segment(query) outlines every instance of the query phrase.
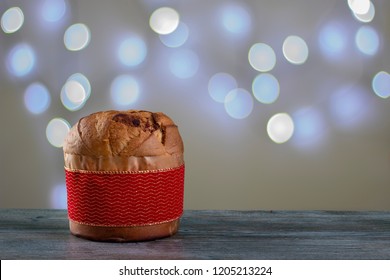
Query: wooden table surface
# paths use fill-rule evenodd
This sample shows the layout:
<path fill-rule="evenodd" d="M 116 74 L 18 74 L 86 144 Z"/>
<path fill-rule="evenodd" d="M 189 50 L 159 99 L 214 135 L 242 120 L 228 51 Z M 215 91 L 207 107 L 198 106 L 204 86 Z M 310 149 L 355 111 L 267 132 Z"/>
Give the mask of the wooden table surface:
<path fill-rule="evenodd" d="M 66 210 L 56 210 L 0 209 L 0 259 L 276 259 L 390 259 L 390 212 L 350 212 L 316 211 L 185 211 L 181 221 L 179 233 L 172 237 L 153 241 L 134 243 L 111 243 L 95 242 L 81 239 L 69 234 Z"/>

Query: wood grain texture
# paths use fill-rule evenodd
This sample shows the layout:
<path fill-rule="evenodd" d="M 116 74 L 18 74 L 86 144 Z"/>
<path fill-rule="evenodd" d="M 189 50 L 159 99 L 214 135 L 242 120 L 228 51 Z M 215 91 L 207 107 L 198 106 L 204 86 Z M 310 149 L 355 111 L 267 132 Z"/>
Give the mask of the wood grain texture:
<path fill-rule="evenodd" d="M 0 209 L 0 259 L 390 259 L 390 212 L 279 211 L 186 211 L 182 218 L 179 233 L 170 238 L 138 243 L 106 243 L 83 240 L 70 234 L 66 210 L 50 210 Z"/>

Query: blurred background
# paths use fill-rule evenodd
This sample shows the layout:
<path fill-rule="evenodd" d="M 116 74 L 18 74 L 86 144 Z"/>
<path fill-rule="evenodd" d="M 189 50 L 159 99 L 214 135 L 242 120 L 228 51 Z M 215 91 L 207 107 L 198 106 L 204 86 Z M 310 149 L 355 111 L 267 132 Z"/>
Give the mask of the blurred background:
<path fill-rule="evenodd" d="M 344 210 L 390 210 L 390 1 L 382 0 L 309 0 L 246 0 L 181 1 L 155 0 L 85 0 L 81 1 L 63 0 L 0 0 L 1 27 L 0 34 L 0 119 L 0 208 L 66 208 L 66 192 L 63 167 L 62 142 L 69 128 L 85 115 L 98 111 L 112 109 L 141 109 L 166 112 L 178 125 L 185 145 L 186 174 L 185 209 Z"/>

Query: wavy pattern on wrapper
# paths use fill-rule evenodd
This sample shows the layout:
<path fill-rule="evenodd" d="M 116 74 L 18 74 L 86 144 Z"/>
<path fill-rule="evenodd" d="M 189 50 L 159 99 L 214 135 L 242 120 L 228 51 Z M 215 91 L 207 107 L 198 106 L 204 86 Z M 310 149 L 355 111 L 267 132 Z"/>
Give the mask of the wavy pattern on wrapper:
<path fill-rule="evenodd" d="M 156 171 L 144 172 L 116 173 L 94 172 L 80 172 L 76 170 L 65 169 L 68 200 L 68 214 L 70 219 L 81 224 L 112 227 L 112 226 L 121 227 L 142 226 L 159 224 L 175 220 L 181 217 L 183 210 L 184 182 L 184 173 L 185 169 L 184 164 L 179 167 Z"/>

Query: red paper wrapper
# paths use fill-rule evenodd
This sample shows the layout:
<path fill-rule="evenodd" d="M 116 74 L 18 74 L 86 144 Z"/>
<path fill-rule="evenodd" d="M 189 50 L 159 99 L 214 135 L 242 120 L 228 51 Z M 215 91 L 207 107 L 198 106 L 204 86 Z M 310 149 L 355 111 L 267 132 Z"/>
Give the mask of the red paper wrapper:
<path fill-rule="evenodd" d="M 118 227 L 145 226 L 159 224 L 172 221 L 180 218 L 183 212 L 184 180 L 184 174 L 185 170 L 184 165 L 175 168 L 140 171 L 99 171 L 71 170 L 65 167 L 65 174 L 67 190 L 68 208 L 68 215 L 70 219 L 81 224 L 97 226 Z"/>

